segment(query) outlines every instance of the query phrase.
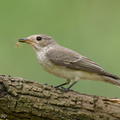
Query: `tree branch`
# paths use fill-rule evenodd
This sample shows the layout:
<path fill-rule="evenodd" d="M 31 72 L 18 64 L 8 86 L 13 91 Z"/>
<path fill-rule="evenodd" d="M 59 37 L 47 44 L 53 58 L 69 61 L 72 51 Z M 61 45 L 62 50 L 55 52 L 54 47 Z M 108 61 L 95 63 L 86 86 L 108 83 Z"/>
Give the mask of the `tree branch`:
<path fill-rule="evenodd" d="M 0 118 L 4 119 L 15 120 L 119 120 L 120 118 L 120 99 L 111 99 L 109 98 L 90 95 L 83 94 L 76 92 L 70 91 L 64 92 L 60 90 L 50 87 L 52 86 L 46 85 L 42 85 L 36 82 L 32 81 L 25 80 L 21 78 L 17 77 L 12 77 L 8 76 L 0 75 Z"/>

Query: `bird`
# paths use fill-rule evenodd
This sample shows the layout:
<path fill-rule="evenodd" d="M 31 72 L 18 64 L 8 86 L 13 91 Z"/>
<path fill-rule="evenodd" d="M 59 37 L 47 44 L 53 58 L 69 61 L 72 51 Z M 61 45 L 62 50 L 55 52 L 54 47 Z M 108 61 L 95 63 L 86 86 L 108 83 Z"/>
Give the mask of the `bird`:
<path fill-rule="evenodd" d="M 32 35 L 28 37 L 18 39 L 18 42 L 26 43 L 30 45 L 35 52 L 35 53 L 40 64 L 43 68 L 43 69 L 49 73 L 54 75 L 58 77 L 66 79 L 66 82 L 55 87 L 56 88 L 63 88 L 63 86 L 68 84 L 71 83 L 69 86 L 70 87 L 64 88 L 67 90 L 71 90 L 69 89 L 81 79 L 86 80 L 102 81 L 104 82 L 116 85 L 116 86 L 120 86 L 120 77 L 117 76 L 109 73 L 107 72 L 101 67 L 96 63 L 84 56 L 80 54 L 79 53 L 67 48 L 60 45 L 50 36 L 43 34 L 35 34 L 37 35 Z M 72 84 L 71 81 L 74 80 L 74 81 Z"/>

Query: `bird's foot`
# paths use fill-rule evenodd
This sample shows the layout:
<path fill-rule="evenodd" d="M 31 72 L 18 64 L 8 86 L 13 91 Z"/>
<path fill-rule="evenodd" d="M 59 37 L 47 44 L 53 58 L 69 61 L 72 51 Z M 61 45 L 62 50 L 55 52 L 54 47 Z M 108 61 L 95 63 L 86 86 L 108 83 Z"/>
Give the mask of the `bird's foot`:
<path fill-rule="evenodd" d="M 73 91 L 75 90 L 71 90 L 69 87 L 67 88 L 55 86 L 56 87 L 50 86 L 57 89 L 58 90 L 62 91 L 63 92 Z"/>
<path fill-rule="evenodd" d="M 62 88 L 61 91 L 64 92 L 68 92 L 70 90 L 67 88 Z"/>
<path fill-rule="evenodd" d="M 61 91 L 66 92 L 71 91 L 75 91 L 69 88 L 66 88 L 62 87 Z"/>

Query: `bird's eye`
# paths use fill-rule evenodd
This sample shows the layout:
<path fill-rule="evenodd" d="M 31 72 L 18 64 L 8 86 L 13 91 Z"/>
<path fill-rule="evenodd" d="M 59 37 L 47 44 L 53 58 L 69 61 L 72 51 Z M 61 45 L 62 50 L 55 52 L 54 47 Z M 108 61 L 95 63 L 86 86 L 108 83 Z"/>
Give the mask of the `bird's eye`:
<path fill-rule="evenodd" d="M 42 40 L 42 37 L 38 36 L 39 37 L 36 37 L 37 42 L 38 41 Z"/>

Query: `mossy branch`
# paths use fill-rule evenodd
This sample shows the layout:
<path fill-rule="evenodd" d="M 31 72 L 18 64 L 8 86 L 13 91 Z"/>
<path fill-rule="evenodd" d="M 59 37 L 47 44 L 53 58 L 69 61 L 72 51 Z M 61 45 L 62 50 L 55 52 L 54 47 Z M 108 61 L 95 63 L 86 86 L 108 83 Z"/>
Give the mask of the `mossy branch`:
<path fill-rule="evenodd" d="M 0 118 L 2 119 L 17 120 L 119 120 L 120 118 L 120 99 L 111 99 L 109 98 L 90 95 L 87 95 L 72 91 L 64 92 L 60 90 L 55 89 L 48 85 L 42 85 L 36 82 L 32 81 L 25 80 L 21 78 L 17 77 L 13 77 L 1 75 L 0 78 Z"/>

